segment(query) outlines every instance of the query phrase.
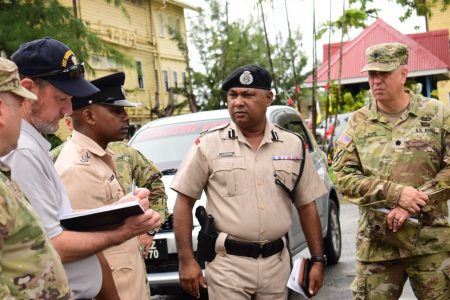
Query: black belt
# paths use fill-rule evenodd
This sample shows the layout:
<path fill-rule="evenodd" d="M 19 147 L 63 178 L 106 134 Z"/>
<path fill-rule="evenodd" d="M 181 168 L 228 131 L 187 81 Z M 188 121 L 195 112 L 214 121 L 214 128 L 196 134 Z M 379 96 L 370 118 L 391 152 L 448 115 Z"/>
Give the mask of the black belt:
<path fill-rule="evenodd" d="M 252 243 L 240 242 L 235 240 L 225 239 L 225 247 L 227 254 L 256 258 L 257 258 L 261 255 L 263 257 L 267 257 L 271 256 L 280 252 L 284 249 L 284 243 L 281 238 L 275 241 L 261 244 L 257 243 Z"/>

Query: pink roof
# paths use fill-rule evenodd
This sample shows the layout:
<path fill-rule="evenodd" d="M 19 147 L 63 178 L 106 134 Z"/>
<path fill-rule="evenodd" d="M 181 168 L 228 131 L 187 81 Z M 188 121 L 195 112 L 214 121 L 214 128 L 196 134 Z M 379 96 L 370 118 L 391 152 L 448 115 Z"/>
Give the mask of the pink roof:
<path fill-rule="evenodd" d="M 363 82 L 367 81 L 367 73 L 361 73 L 360 71 L 366 63 L 365 49 L 376 44 L 388 42 L 399 42 L 409 46 L 408 77 L 412 77 L 448 73 L 450 64 L 448 34 L 448 30 L 441 30 L 430 32 L 408 35 L 404 35 L 386 23 L 381 19 L 377 19 L 374 23 L 369 26 L 359 35 L 354 40 L 344 43 L 343 48 L 343 52 L 342 77 L 341 82 L 347 84 Z M 338 77 L 339 61 L 339 43 L 331 44 L 332 49 L 331 60 L 331 79 L 337 81 Z M 318 86 L 324 86 L 327 81 L 327 73 L 328 63 L 326 59 L 328 54 L 327 47 L 324 46 L 324 61 L 317 71 Z M 304 83 L 309 88 L 312 84 L 312 76 L 309 76 Z"/>

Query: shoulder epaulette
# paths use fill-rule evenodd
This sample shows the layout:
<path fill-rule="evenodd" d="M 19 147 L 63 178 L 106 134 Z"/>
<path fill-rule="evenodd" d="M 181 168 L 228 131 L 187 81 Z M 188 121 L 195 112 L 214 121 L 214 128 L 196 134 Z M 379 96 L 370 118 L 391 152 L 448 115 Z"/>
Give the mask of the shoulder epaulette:
<path fill-rule="evenodd" d="M 224 128 L 228 126 L 231 123 L 227 122 L 229 123 L 224 124 L 208 129 L 204 131 L 200 132 L 200 136 L 203 136 L 207 134 Z"/>
<path fill-rule="evenodd" d="M 75 158 L 75 164 L 88 165 L 90 164 L 91 155 L 89 151 L 84 149 L 83 149 L 79 151 L 78 152 L 79 157 Z"/>

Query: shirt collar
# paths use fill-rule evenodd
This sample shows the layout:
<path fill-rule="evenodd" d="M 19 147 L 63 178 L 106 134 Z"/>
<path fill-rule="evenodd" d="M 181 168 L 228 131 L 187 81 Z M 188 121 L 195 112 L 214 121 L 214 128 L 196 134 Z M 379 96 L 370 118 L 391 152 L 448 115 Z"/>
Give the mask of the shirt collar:
<path fill-rule="evenodd" d="M 31 135 L 43 150 L 47 152 L 51 150 L 51 145 L 39 131 L 26 120 L 22 118 L 21 126 L 21 130 Z"/>
<path fill-rule="evenodd" d="M 222 138 L 225 139 L 230 139 L 228 133 L 230 130 L 234 130 L 236 138 L 241 141 L 246 141 L 246 139 L 239 127 L 232 121 L 230 123 L 225 129 L 222 134 Z M 271 143 L 273 142 L 272 135 L 272 131 L 278 132 L 280 130 L 277 128 L 266 118 L 266 122 L 264 131 L 264 135 L 262 141 L 261 140 L 261 145 L 265 143 Z M 282 137 L 278 134 L 278 141 L 283 141 Z"/>
<path fill-rule="evenodd" d="M 73 130 L 71 140 L 75 143 L 81 146 L 90 152 L 98 156 L 104 156 L 109 153 L 93 140 L 87 136 L 75 130 Z"/>
<path fill-rule="evenodd" d="M 418 117 L 419 113 L 418 100 L 418 96 L 413 93 L 408 89 L 404 89 L 404 91 L 410 95 L 410 103 L 403 114 L 401 115 L 404 116 L 410 114 L 410 113 Z M 370 93 L 369 97 L 369 101 L 370 101 L 369 105 L 368 120 L 377 120 L 379 116 L 378 111 L 379 113 L 379 110 L 376 104 L 376 99 Z"/>
<path fill-rule="evenodd" d="M 11 171 L 8 165 L 6 164 L 2 161 L 0 161 L 0 172 L 4 174 L 6 177 L 10 179 L 11 177 Z"/>

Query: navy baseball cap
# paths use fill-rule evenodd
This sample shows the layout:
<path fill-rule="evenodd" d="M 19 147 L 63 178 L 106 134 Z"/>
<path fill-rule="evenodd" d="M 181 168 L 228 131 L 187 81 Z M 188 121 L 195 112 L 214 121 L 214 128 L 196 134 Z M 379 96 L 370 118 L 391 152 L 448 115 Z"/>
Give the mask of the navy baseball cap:
<path fill-rule="evenodd" d="M 270 90 L 271 88 L 272 77 L 270 73 L 265 69 L 259 66 L 250 64 L 239 67 L 232 71 L 224 81 L 222 85 L 222 90 L 227 91 L 233 87 L 243 87 Z"/>
<path fill-rule="evenodd" d="M 13 54 L 11 58 L 17 65 L 21 75 L 31 78 L 42 78 L 48 81 L 58 89 L 74 97 L 82 97 L 91 95 L 99 91 L 97 88 L 88 81 L 84 79 L 84 65 L 78 62 L 74 53 L 68 46 L 52 38 L 46 37 L 46 38 L 34 40 L 21 45 L 17 51 Z"/>
<path fill-rule="evenodd" d="M 120 72 L 102 77 L 91 81 L 92 84 L 99 89 L 99 92 L 89 96 L 83 97 L 72 97 L 72 107 L 74 111 L 92 104 L 102 104 L 115 106 L 130 107 L 134 107 L 139 106 L 139 103 L 126 100 L 125 92 L 123 87 L 125 79 L 125 75 L 124 72 Z"/>

